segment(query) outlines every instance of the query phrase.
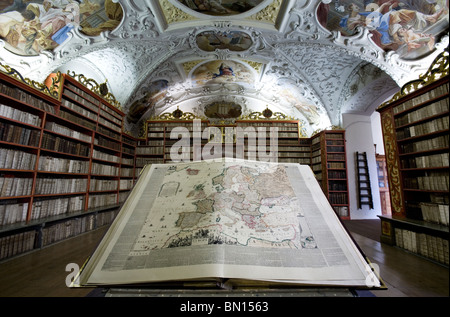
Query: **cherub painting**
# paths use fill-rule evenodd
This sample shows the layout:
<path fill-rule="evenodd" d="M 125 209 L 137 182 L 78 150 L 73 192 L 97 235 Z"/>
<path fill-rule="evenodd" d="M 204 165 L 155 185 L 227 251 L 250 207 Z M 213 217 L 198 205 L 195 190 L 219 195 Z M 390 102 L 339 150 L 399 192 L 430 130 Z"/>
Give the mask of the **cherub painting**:
<path fill-rule="evenodd" d="M 110 0 L 83 0 L 79 1 L 71 0 L 10 0 L 7 4 L 0 7 L 0 39 L 5 42 L 5 48 L 19 55 L 36 55 L 44 51 L 52 51 L 68 39 L 68 33 L 75 27 L 83 33 L 90 36 L 96 36 L 106 30 L 112 30 L 117 27 L 122 19 L 123 13 L 121 5 Z"/>
<path fill-rule="evenodd" d="M 448 28 L 448 2 L 444 0 L 420 0 L 416 1 L 404 0 L 379 0 L 375 1 L 340 0 L 336 1 L 325 1 L 320 4 L 317 12 L 318 18 L 322 25 L 330 30 L 339 31 L 344 35 L 349 36 L 357 33 L 359 28 L 366 28 L 371 32 L 374 43 L 387 51 L 396 51 L 403 59 L 413 59 L 422 57 L 433 50 L 438 37 Z"/>
<path fill-rule="evenodd" d="M 252 84 L 254 81 L 254 74 L 248 67 L 241 63 L 235 61 L 229 60 L 216 60 L 201 64 L 192 72 L 191 78 L 194 84 L 198 85 L 220 83 L 239 83 Z"/>

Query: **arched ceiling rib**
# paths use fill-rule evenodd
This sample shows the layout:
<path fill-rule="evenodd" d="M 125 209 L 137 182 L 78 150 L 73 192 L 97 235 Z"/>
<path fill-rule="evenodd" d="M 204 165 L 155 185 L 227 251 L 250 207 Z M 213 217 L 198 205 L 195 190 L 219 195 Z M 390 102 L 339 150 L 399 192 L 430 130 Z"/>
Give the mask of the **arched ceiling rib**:
<path fill-rule="evenodd" d="M 200 114 L 213 102 L 220 101 L 239 104 L 244 112 L 261 111 L 267 106 L 271 109 L 302 120 L 308 133 L 327 126 L 340 124 L 342 114 L 347 112 L 370 114 L 380 102 L 394 93 L 401 85 L 425 72 L 435 56 L 448 46 L 448 34 L 441 32 L 431 52 L 415 59 L 404 59 L 395 51 L 386 51 L 377 45 L 370 27 L 356 27 L 351 35 L 325 28 L 324 16 L 329 26 L 336 22 L 345 5 L 364 3 L 356 0 L 323 1 L 317 0 L 279 0 L 215 1 L 217 6 L 213 15 L 195 8 L 192 1 L 172 0 L 90 0 L 90 4 L 98 4 L 96 12 L 108 17 L 113 28 L 105 29 L 97 35 L 86 35 L 84 27 L 77 25 L 66 34 L 68 38 L 51 51 L 43 51 L 33 56 L 24 56 L 11 51 L 6 36 L 0 33 L 0 62 L 16 68 L 23 76 L 43 82 L 49 73 L 60 70 L 84 74 L 101 83 L 107 79 L 109 89 L 130 115 L 126 123 L 126 130 L 137 131 L 142 120 L 178 108 Z M 448 26 L 448 9 L 447 7 L 433 27 Z M 87 0 L 74 1 L 87 12 Z M 394 10 L 405 9 L 409 1 L 391 1 L 403 5 Z M 73 0 L 49 1 L 63 6 Z M 32 3 L 41 4 L 42 0 L 31 0 Z M 0 7 L 2 19 L 6 8 Z M 375 4 L 387 1 L 368 1 Z M 26 1 L 9 1 L 17 4 Z"/>

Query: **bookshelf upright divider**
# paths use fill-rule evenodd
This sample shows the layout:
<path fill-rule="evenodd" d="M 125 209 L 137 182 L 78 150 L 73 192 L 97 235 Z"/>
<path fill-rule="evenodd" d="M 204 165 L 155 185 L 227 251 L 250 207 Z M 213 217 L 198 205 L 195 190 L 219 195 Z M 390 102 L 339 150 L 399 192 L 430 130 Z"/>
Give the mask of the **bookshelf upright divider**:
<path fill-rule="evenodd" d="M 113 103 L 101 96 L 92 89 L 92 80 L 85 81 L 80 75 L 78 80 L 67 74 L 52 74 L 53 84 L 48 86 L 25 79 L 13 69 L 0 64 L 0 260 L 14 256 L 111 223 L 134 184 L 135 174 L 135 151 L 137 139 L 122 132 L 124 113 Z M 85 85 L 87 81 L 91 86 Z"/>

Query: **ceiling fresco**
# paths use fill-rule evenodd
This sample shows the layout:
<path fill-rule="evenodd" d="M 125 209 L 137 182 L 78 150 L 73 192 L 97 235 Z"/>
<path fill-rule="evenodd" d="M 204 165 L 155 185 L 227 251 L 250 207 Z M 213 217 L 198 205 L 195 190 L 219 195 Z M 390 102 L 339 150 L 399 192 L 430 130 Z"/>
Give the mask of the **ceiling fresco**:
<path fill-rule="evenodd" d="M 107 0 L 6 0 L 0 2 L 0 62 L 16 69 L 25 77 L 42 82 L 53 72 L 73 72 L 107 85 L 126 114 L 125 129 L 137 134 L 143 121 L 179 109 L 202 117 L 206 113 L 217 118 L 233 117 L 269 109 L 301 121 L 306 134 L 311 135 L 314 131 L 342 123 L 342 114 L 349 113 L 370 115 L 382 101 L 390 97 L 405 83 L 424 73 L 437 55 L 448 47 L 448 0 L 399 1 L 325 0 Z"/>
<path fill-rule="evenodd" d="M 436 41 L 446 30 L 448 26 L 448 0 L 389 0 L 367 1 L 345 0 L 333 1 L 322 1 L 318 9 L 318 18 L 322 25 L 331 31 L 338 31 L 347 36 L 355 35 L 359 28 L 365 28 L 369 30 L 373 42 L 385 51 L 394 51 L 405 59 L 415 59 L 427 54 L 434 50 Z"/>
<path fill-rule="evenodd" d="M 101 32 L 114 30 L 122 20 L 123 12 L 121 5 L 110 0 L 84 0 L 80 1 L 64 0 L 6 0 L 1 2 L 0 11 L 0 37 L 5 43 L 5 48 L 19 55 L 36 55 L 45 51 L 51 51 L 69 39 L 70 31 L 78 27 L 83 34 L 97 37 Z"/>

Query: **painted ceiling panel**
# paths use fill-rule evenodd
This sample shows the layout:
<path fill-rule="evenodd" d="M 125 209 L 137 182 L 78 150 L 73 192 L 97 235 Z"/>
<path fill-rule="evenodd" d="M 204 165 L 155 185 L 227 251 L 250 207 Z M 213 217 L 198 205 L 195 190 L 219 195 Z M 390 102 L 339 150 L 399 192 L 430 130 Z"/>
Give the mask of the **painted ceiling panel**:
<path fill-rule="evenodd" d="M 25 77 L 42 82 L 52 72 L 70 70 L 78 74 L 89 74 L 106 83 L 127 114 L 126 130 L 137 132 L 143 120 L 178 108 L 201 115 L 220 104 L 236 105 L 242 114 L 263 110 L 267 107 L 303 121 L 308 133 L 332 125 L 340 125 L 342 113 L 350 112 L 369 115 L 383 99 L 393 94 L 401 85 L 425 72 L 435 57 L 448 46 L 448 5 L 446 1 L 373 0 L 369 1 L 349 0 L 146 0 L 5 0 L 0 3 L 0 62 L 15 68 Z"/>

